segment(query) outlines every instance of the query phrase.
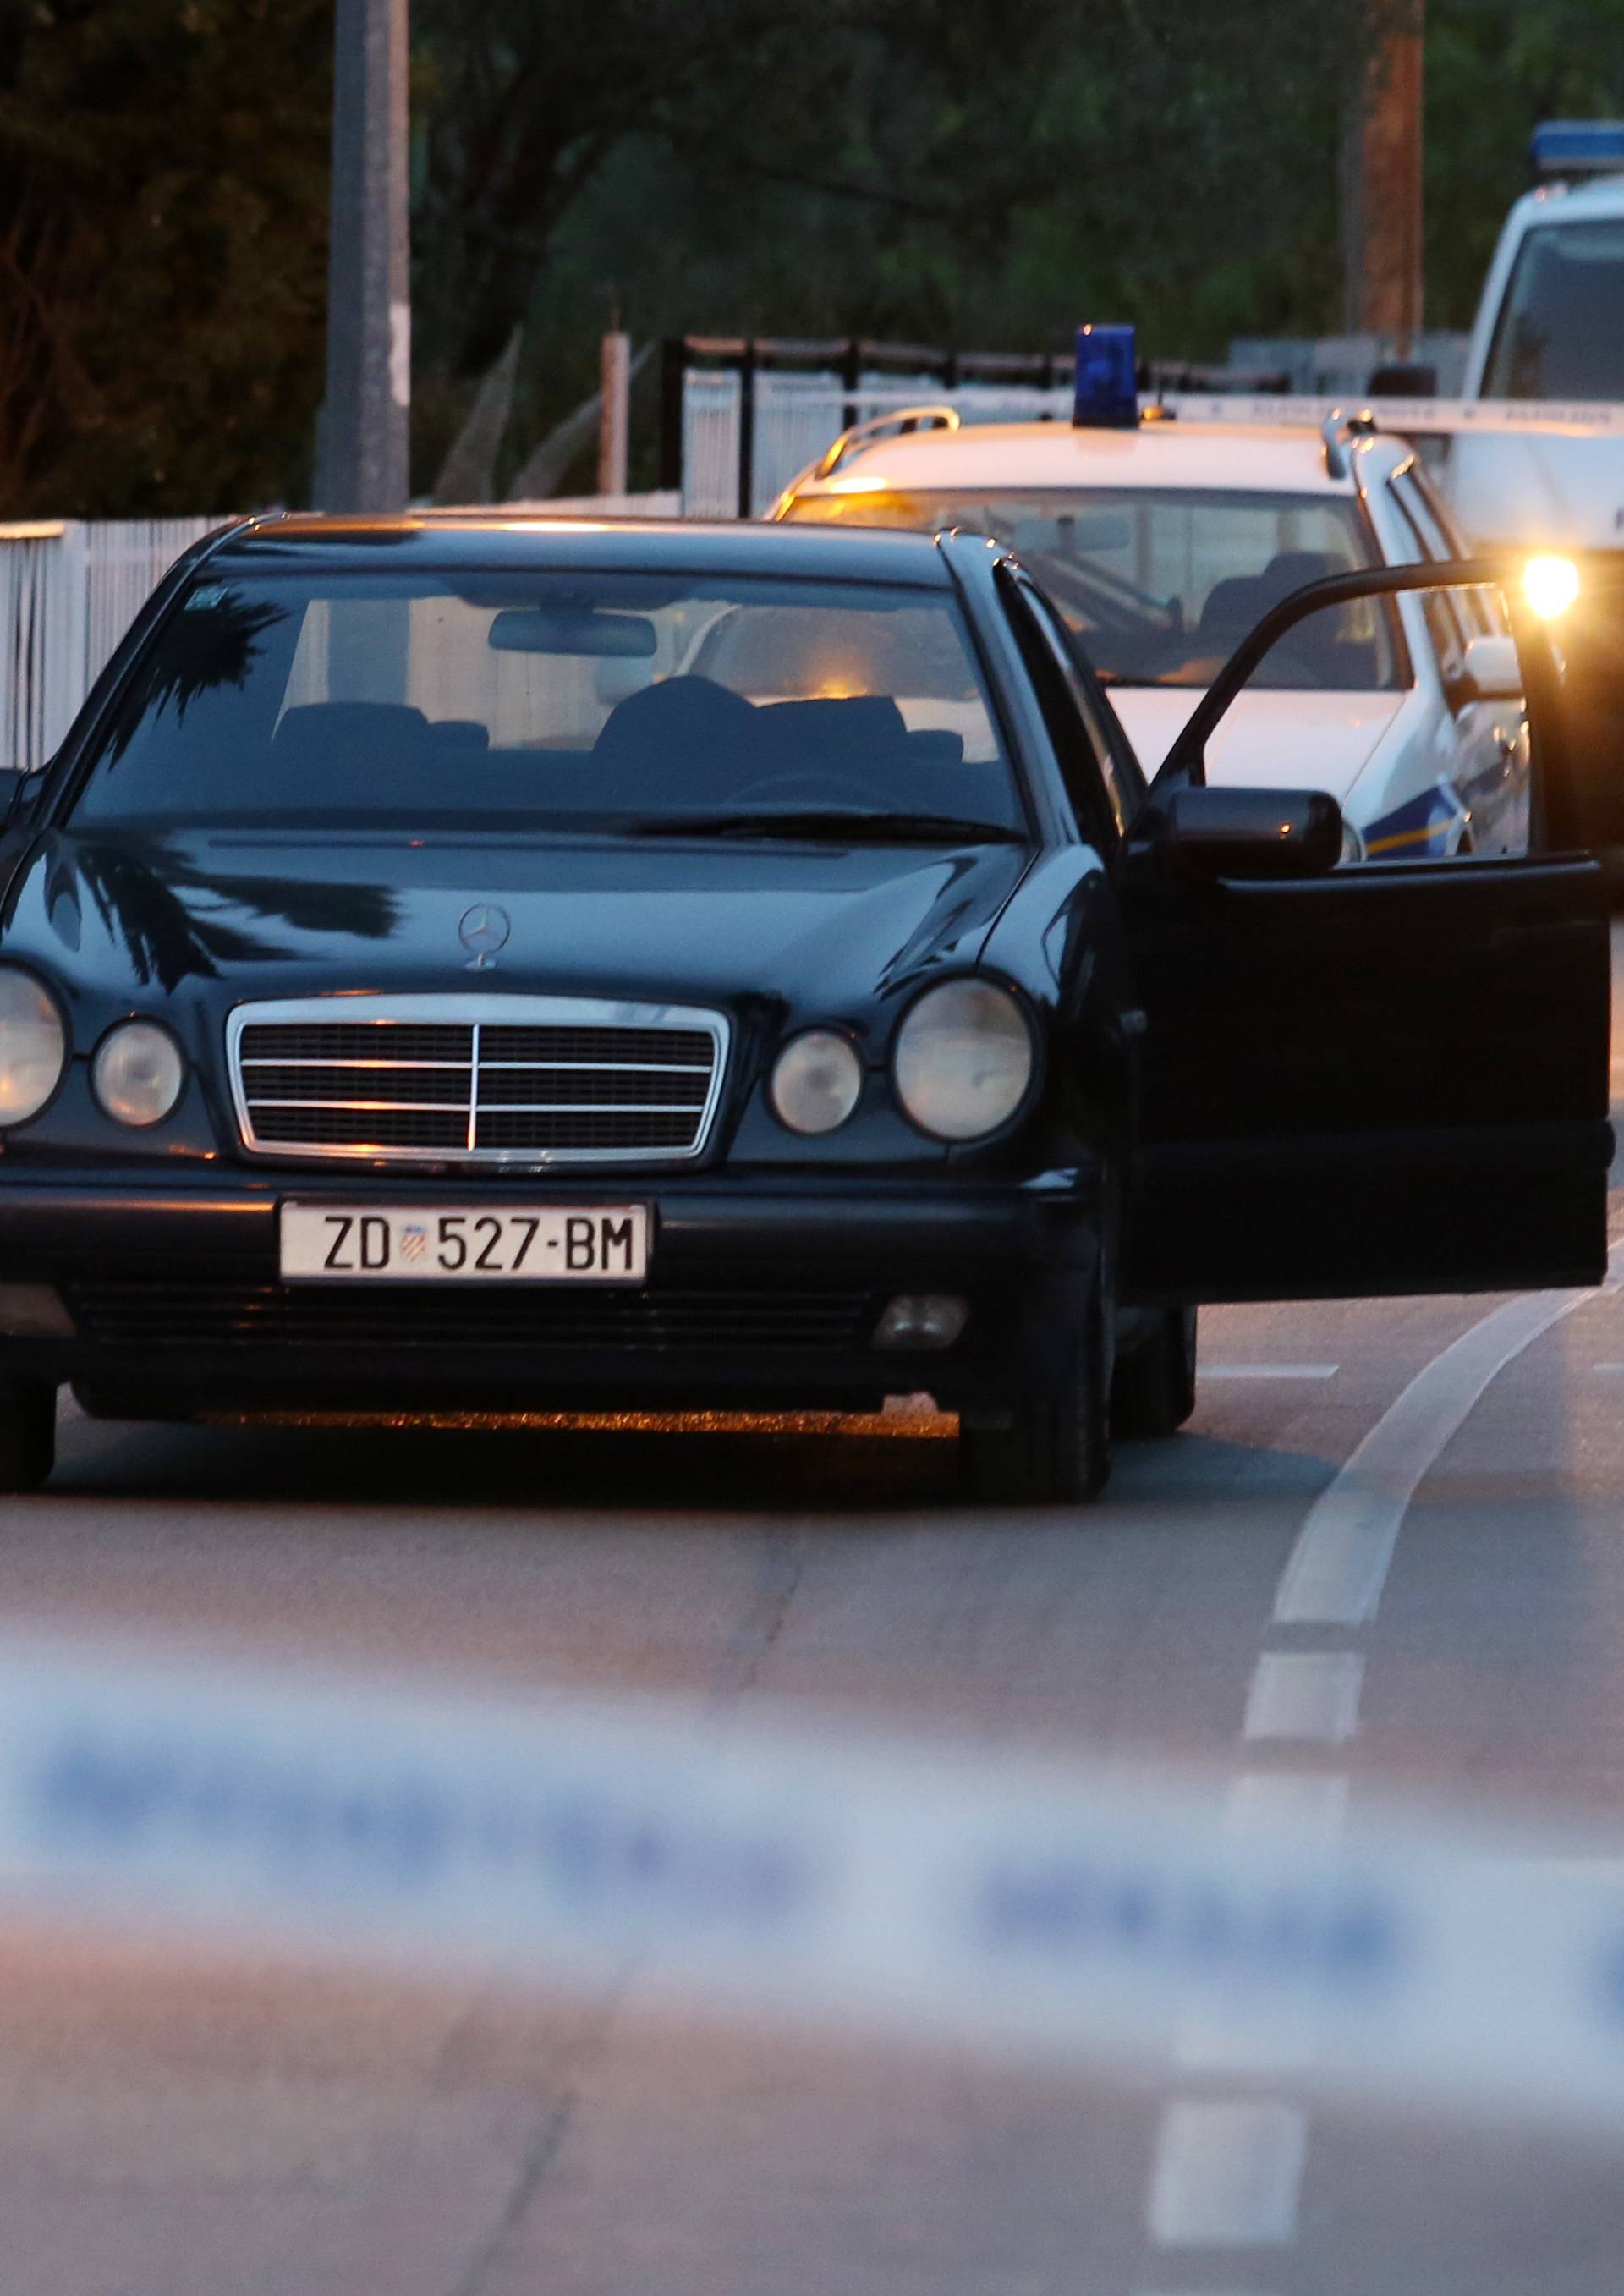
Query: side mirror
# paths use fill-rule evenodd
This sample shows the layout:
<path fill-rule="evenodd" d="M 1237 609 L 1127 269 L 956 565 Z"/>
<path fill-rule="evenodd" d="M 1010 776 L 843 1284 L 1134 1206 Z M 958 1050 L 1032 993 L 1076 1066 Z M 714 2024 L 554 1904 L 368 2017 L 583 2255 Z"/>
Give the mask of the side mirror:
<path fill-rule="evenodd" d="M 1479 635 L 1468 639 L 1457 670 L 1450 682 L 1448 699 L 1456 709 L 1477 701 L 1518 701 L 1523 698 L 1525 680 L 1514 639 L 1510 636 Z"/>
<path fill-rule="evenodd" d="M 1209 879 L 1276 880 L 1317 876 L 1336 868 L 1342 856 L 1344 830 L 1341 809 L 1335 800 L 1322 791 L 1201 785 L 1178 788 L 1155 802 L 1154 845 L 1160 856 L 1185 874 Z"/>

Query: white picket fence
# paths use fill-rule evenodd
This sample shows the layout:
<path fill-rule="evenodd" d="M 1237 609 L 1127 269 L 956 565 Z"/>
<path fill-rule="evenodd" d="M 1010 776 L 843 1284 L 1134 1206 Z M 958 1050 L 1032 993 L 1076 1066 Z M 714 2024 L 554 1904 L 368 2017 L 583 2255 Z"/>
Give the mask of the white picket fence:
<path fill-rule="evenodd" d="M 43 521 L 0 525 L 0 765 L 36 768 L 53 754 L 97 675 L 147 596 L 177 556 L 219 521 L 201 518 L 116 522 Z"/>

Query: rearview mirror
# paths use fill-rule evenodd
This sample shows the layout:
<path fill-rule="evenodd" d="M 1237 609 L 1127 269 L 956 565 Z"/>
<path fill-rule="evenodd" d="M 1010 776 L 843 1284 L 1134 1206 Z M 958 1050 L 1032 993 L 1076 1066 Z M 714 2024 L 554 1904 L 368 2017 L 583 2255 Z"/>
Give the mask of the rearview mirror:
<path fill-rule="evenodd" d="M 1464 646 L 1458 668 L 1450 681 L 1449 699 L 1455 708 L 1476 701 L 1511 701 L 1521 700 L 1524 680 L 1515 641 L 1512 636 L 1481 634 L 1472 636 Z"/>
<path fill-rule="evenodd" d="M 1184 873 L 1209 879 L 1279 880 L 1322 875 L 1337 867 L 1343 850 L 1343 819 L 1336 800 L 1323 792 L 1231 786 L 1188 786 L 1173 791 L 1158 803 L 1153 840 L 1160 856 Z"/>
<path fill-rule="evenodd" d="M 657 651 L 656 626 L 645 617 L 581 608 L 512 608 L 496 613 L 489 628 L 488 645 L 498 652 L 606 659 L 650 660 Z"/>

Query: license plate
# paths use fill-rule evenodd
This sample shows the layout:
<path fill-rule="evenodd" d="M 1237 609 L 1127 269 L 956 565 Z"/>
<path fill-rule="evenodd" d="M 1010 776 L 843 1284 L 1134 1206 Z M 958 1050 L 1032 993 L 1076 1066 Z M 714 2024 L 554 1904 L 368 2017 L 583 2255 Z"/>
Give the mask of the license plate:
<path fill-rule="evenodd" d="M 645 1205 L 441 1209 L 287 1203 L 280 1208 L 280 1267 L 283 1278 L 292 1281 L 583 1282 L 637 1283 L 647 1274 L 649 1218 Z"/>

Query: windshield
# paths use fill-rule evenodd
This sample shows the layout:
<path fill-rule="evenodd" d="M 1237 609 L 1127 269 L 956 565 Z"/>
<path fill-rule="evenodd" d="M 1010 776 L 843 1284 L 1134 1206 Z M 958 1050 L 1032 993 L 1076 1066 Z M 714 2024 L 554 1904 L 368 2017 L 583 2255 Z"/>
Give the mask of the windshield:
<path fill-rule="evenodd" d="M 1614 221 L 1567 222 L 1529 231 L 1521 244 L 1498 318 L 1480 392 L 1485 398 L 1612 399 L 1624 391 L 1624 219 Z"/>
<path fill-rule="evenodd" d="M 560 832 L 657 824 L 726 811 L 932 816 L 1008 830 L 1021 824 L 1021 806 L 956 604 L 941 593 L 890 586 L 523 570 L 427 578 L 270 575 L 201 580 L 165 623 L 103 742 L 75 819 L 177 825 L 308 821 L 401 826 L 495 822 Z"/>
<path fill-rule="evenodd" d="M 1107 684 L 1205 686 L 1261 613 L 1306 582 L 1372 564 L 1375 555 L 1352 500 L 1245 490 L 1120 488 L 867 493 L 798 497 L 786 513 L 793 519 L 932 529 L 958 526 L 985 532 L 1012 548 L 1046 588 Z M 1390 615 L 1367 599 L 1314 618 L 1273 653 L 1253 684 L 1280 689 L 1386 690 L 1399 683 Z"/>

